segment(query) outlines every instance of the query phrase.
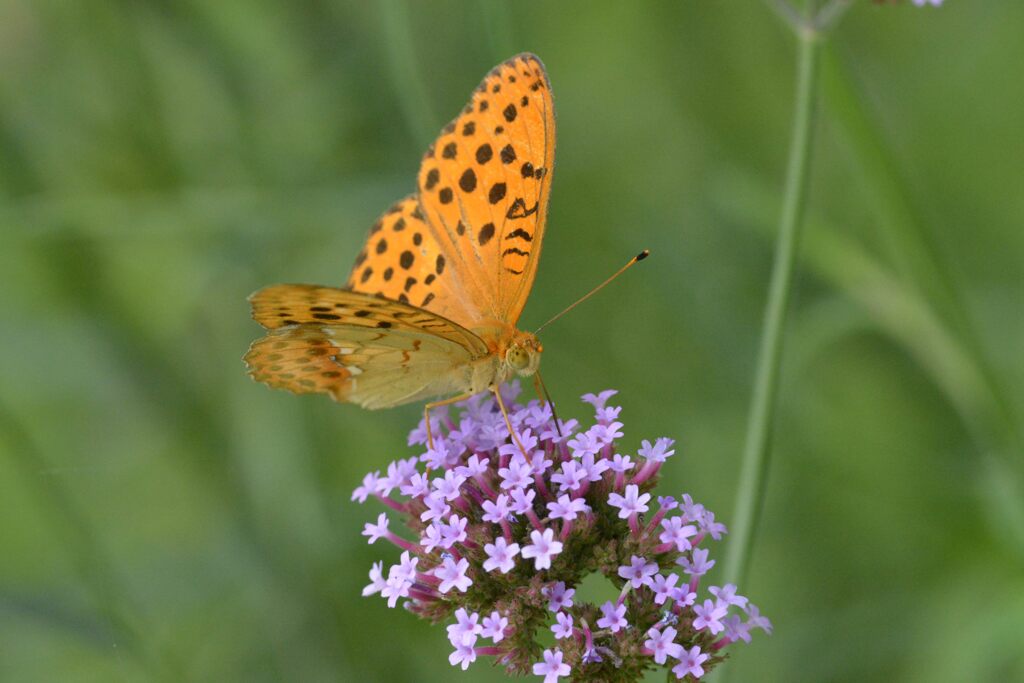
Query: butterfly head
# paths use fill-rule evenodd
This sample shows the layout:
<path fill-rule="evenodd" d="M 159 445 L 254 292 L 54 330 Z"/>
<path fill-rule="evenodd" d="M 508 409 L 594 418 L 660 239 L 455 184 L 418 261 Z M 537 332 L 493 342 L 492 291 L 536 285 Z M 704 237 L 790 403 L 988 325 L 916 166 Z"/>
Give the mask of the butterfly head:
<path fill-rule="evenodd" d="M 518 332 L 506 349 L 504 357 L 508 366 L 521 376 L 531 376 L 536 372 L 539 366 L 540 358 L 543 348 L 538 339 L 532 334 L 528 332 Z"/>

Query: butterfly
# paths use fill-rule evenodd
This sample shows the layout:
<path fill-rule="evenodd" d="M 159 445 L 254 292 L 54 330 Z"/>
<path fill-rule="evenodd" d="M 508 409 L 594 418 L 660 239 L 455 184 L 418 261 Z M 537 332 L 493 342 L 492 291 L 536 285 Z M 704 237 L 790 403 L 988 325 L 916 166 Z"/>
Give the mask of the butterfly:
<path fill-rule="evenodd" d="M 424 406 L 429 439 L 429 410 L 488 390 L 494 393 L 514 437 L 498 386 L 518 374 L 529 378 L 537 372 L 543 347 L 534 334 L 517 329 L 517 322 L 533 285 L 544 233 L 555 151 L 555 117 L 550 85 L 544 66 L 536 55 L 523 53 L 504 62 L 487 73 L 460 114 L 444 128 L 422 158 L 416 192 L 395 203 L 373 225 L 344 288 L 289 284 L 269 286 L 250 296 L 253 317 L 268 333 L 253 343 L 244 358 L 253 379 L 296 393 L 325 393 L 337 400 L 373 410 L 447 396 Z"/>

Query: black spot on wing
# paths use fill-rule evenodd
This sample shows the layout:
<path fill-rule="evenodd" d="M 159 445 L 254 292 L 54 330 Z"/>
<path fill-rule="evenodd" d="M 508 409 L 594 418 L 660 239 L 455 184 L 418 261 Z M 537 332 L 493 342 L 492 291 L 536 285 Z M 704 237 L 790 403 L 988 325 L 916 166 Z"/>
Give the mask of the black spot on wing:
<path fill-rule="evenodd" d="M 503 181 L 502 183 L 495 183 L 491 188 L 488 195 L 488 199 L 491 204 L 496 204 L 504 198 L 506 193 L 506 185 Z"/>
<path fill-rule="evenodd" d="M 429 191 L 433 189 L 440 180 L 440 175 L 438 169 L 434 168 L 429 170 L 426 176 L 424 184 L 424 188 Z"/>
<path fill-rule="evenodd" d="M 478 243 L 482 246 L 486 245 L 490 241 L 493 236 L 495 231 L 495 227 L 493 223 L 488 223 L 482 226 L 478 234 Z"/>
<path fill-rule="evenodd" d="M 472 168 L 467 168 L 460 177 L 459 181 L 459 185 L 463 192 L 470 193 L 475 190 L 477 183 L 476 175 Z"/>
<path fill-rule="evenodd" d="M 532 242 L 533 237 L 531 234 L 522 228 L 517 228 L 505 236 L 506 239 L 520 238 L 528 242 Z"/>
<path fill-rule="evenodd" d="M 537 212 L 539 207 L 539 202 L 535 202 L 533 208 L 527 209 L 524 199 L 520 198 L 516 198 L 513 202 L 506 214 L 506 218 L 510 219 L 525 218 Z"/>

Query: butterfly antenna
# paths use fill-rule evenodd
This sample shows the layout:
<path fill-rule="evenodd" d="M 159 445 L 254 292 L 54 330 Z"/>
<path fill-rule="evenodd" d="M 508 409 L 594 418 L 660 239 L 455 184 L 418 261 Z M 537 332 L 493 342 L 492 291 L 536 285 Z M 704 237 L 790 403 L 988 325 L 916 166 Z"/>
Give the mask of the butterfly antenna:
<path fill-rule="evenodd" d="M 562 433 L 560 421 L 557 415 L 554 403 L 539 372 L 539 370 L 534 376 L 536 381 L 535 383 L 538 394 L 542 394 L 543 398 L 550 407 L 552 412 L 552 416 L 556 427 L 556 430 L 560 438 L 564 438 L 564 434 Z"/>
<path fill-rule="evenodd" d="M 567 313 L 602 289 L 624 272 L 631 267 L 649 256 L 649 250 L 645 249 L 634 257 L 611 276 L 588 293 L 573 303 L 539 327 L 533 334 L 537 334 L 547 326 Z"/>

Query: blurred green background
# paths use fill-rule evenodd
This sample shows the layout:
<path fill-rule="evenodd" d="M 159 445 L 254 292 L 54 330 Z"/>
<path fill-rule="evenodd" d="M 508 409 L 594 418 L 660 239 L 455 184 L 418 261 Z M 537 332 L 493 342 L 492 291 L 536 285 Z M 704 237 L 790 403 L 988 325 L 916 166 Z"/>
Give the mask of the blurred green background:
<path fill-rule="evenodd" d="M 248 317 L 247 294 L 275 282 L 341 283 L 375 215 L 412 189 L 420 153 L 492 65 L 521 50 L 536 51 L 547 63 L 559 112 L 558 158 L 543 262 L 523 323 L 530 330 L 645 246 L 654 257 L 545 333 L 545 379 L 566 415 L 590 415 L 575 397 L 612 386 L 621 390 L 628 453 L 644 438 L 675 436 L 683 453 L 665 471 L 662 492 L 688 491 L 730 523 L 790 130 L 796 41 L 761 2 L 361 2 L 0 0 L 0 490 L 0 679 L 7 681 L 497 681 L 503 678 L 483 660 L 463 674 L 448 667 L 445 631 L 359 594 L 372 560 L 397 558 L 394 548 L 366 547 L 358 532 L 380 510 L 347 501 L 362 475 L 408 453 L 404 434 L 418 419 L 418 406 L 376 413 L 270 390 L 249 380 L 239 359 L 259 329 Z M 850 11 L 826 48 L 808 218 L 785 356 L 773 465 L 750 578 L 742 590 L 775 622 L 776 634 L 733 649 L 733 681 L 1024 681 L 1024 528 L 1020 434 L 1024 415 L 1024 78 L 1024 4 L 949 2 L 942 9 L 864 2 Z"/>

